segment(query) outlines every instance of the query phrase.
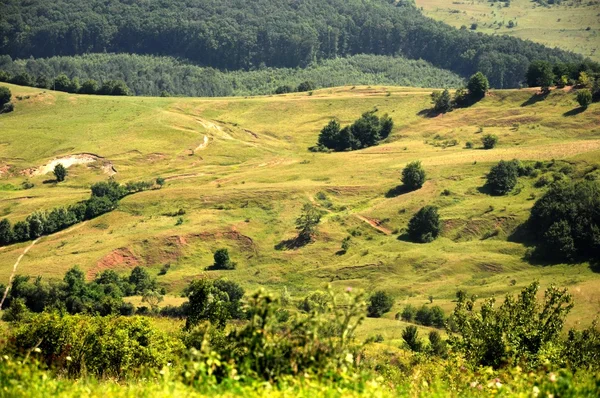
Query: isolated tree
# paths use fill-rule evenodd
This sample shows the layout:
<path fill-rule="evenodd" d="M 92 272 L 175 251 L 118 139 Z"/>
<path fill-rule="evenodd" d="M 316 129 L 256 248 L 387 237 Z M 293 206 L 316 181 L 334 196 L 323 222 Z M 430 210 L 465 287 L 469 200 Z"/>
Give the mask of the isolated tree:
<path fill-rule="evenodd" d="M 422 343 L 418 335 L 418 330 L 416 326 L 411 325 L 406 327 L 402 333 L 402 337 L 406 345 L 411 351 L 418 352 L 422 351 Z"/>
<path fill-rule="evenodd" d="M 53 172 L 55 176 L 57 181 L 60 182 L 64 181 L 68 173 L 67 172 L 66 168 L 60 163 L 58 163 L 54 168 Z"/>
<path fill-rule="evenodd" d="M 4 86 L 0 86 L 0 108 L 11 101 L 11 92 L 9 88 Z"/>
<path fill-rule="evenodd" d="M 487 134 L 481 139 L 484 149 L 492 149 L 497 145 L 498 141 L 498 137 L 495 135 Z"/>
<path fill-rule="evenodd" d="M 434 106 L 434 111 L 440 113 L 446 113 L 452 109 L 452 99 L 448 90 L 446 89 L 441 92 L 436 91 L 431 94 L 432 102 Z"/>
<path fill-rule="evenodd" d="M 216 250 L 213 256 L 214 260 L 213 268 L 218 269 L 228 270 L 232 270 L 236 268 L 236 263 L 232 262 L 229 256 L 228 249 L 226 248 L 221 248 Z"/>
<path fill-rule="evenodd" d="M 420 209 L 411 219 L 408 226 L 408 235 L 413 241 L 421 243 L 427 243 L 435 240 L 441 231 L 441 225 L 439 216 L 436 207 L 428 205 Z"/>
<path fill-rule="evenodd" d="M 303 206 L 301 215 L 296 219 L 296 228 L 298 232 L 297 240 L 304 243 L 312 241 L 313 237 L 316 232 L 317 225 L 319 224 L 321 218 L 321 214 L 317 208 L 313 204 L 307 203 Z"/>
<path fill-rule="evenodd" d="M 506 195 L 516 186 L 518 175 L 518 163 L 515 161 L 503 161 L 503 160 L 491 168 L 487 176 L 487 184 L 486 184 L 494 195 Z"/>
<path fill-rule="evenodd" d="M 379 318 L 380 317 L 391 310 L 393 303 L 393 299 L 390 295 L 383 291 L 376 291 L 369 299 L 369 304 L 367 310 L 367 316 L 375 318 Z"/>
<path fill-rule="evenodd" d="M 489 82 L 486 76 L 482 72 L 477 72 L 470 78 L 468 83 L 467 88 L 469 92 L 469 96 L 474 100 L 479 100 L 483 98 L 489 89 Z"/>
<path fill-rule="evenodd" d="M 587 108 L 592 102 L 592 95 L 589 89 L 582 89 L 577 92 L 577 96 L 576 97 L 577 101 L 582 108 Z"/>
<path fill-rule="evenodd" d="M 10 244 L 13 240 L 13 232 L 11 224 L 9 220 L 5 218 L 1 220 L 0 221 L 0 246 L 2 246 Z"/>
<path fill-rule="evenodd" d="M 402 181 L 404 185 L 407 188 L 412 191 L 418 189 L 422 187 L 425 181 L 426 175 L 425 171 L 422 166 L 420 161 L 415 161 L 410 163 L 403 169 L 402 174 Z"/>

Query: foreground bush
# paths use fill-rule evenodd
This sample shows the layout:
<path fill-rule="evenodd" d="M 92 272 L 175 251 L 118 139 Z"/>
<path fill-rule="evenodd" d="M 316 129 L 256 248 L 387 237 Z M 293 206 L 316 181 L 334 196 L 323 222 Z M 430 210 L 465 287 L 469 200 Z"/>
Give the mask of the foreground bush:
<path fill-rule="evenodd" d="M 55 313 L 45 313 L 32 317 L 18 327 L 13 336 L 14 346 L 11 347 L 19 353 L 35 349 L 40 352 L 40 359 L 49 366 L 65 372 L 70 376 L 78 376 L 83 373 L 101 377 L 115 377 L 120 378 L 141 373 L 145 367 L 159 369 L 180 357 L 183 346 L 181 342 L 151 327 L 148 319 L 137 317 L 118 317 L 112 318 L 81 316 L 61 316 Z"/>

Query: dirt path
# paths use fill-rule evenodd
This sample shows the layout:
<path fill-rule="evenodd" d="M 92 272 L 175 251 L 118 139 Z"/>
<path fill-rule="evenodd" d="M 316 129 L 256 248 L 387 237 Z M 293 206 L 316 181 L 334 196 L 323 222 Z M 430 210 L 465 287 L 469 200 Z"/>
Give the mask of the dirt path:
<path fill-rule="evenodd" d="M 200 150 L 204 149 L 208 146 L 209 142 L 209 140 L 208 136 L 204 135 L 204 137 L 203 142 L 194 149 L 194 152 Z"/>
<path fill-rule="evenodd" d="M 392 231 L 391 230 L 387 228 L 382 226 L 380 221 L 363 216 L 358 214 L 354 214 L 355 217 L 365 222 L 371 226 L 372 227 L 385 234 L 386 235 L 392 235 Z"/>
<path fill-rule="evenodd" d="M 8 292 L 11 286 L 11 284 L 17 270 L 17 268 L 22 259 L 29 250 L 38 242 L 40 238 L 36 238 L 30 245 L 26 247 L 22 254 L 19 256 L 17 260 L 13 266 L 13 270 L 10 277 L 6 288 L 1 301 L 0 302 L 0 311 L 8 294 Z"/>

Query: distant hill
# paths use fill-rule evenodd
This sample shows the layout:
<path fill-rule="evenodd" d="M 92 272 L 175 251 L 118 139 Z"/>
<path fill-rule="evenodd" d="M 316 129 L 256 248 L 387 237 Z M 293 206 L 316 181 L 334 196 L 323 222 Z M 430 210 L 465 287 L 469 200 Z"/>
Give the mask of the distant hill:
<path fill-rule="evenodd" d="M 200 65 L 229 70 L 249 69 L 267 67 L 305 67 L 318 60 L 358 54 L 401 55 L 411 59 L 421 59 L 465 77 L 479 70 L 488 76 L 493 87 L 516 87 L 521 83 L 529 62 L 536 59 L 575 62 L 583 60 L 581 56 L 506 36 L 489 36 L 457 29 L 423 16 L 416 8 L 379 0 L 366 2 L 361 0 L 263 0 L 253 1 L 231 0 L 198 0 L 194 1 L 150 0 L 139 2 L 120 0 L 99 0 L 65 1 L 33 0 L 26 2 L 15 0 L 0 0 L 0 53 L 16 58 L 67 56 L 98 52 L 107 52 L 164 55 L 184 58 Z"/>

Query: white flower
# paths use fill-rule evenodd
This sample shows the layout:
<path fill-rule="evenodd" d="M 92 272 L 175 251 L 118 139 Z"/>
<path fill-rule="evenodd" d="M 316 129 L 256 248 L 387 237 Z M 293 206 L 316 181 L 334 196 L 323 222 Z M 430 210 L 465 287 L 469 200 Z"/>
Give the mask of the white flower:
<path fill-rule="evenodd" d="M 41 352 L 41 349 L 39 347 L 35 347 L 33 350 L 34 352 L 39 353 Z"/>
<path fill-rule="evenodd" d="M 537 397 L 539 395 L 540 391 L 538 387 L 536 386 L 534 386 L 532 392 L 534 397 Z"/>
<path fill-rule="evenodd" d="M 549 378 L 550 381 L 554 383 L 555 381 L 556 383 L 557 378 L 555 374 L 554 373 L 550 373 Z"/>
<path fill-rule="evenodd" d="M 68 356 L 64 359 L 66 359 L 66 361 L 72 361 L 72 357 L 70 356 Z"/>
<path fill-rule="evenodd" d="M 347 353 L 347 354 L 345 358 L 346 362 L 351 363 L 349 364 L 353 363 L 353 357 L 352 353 Z"/>

